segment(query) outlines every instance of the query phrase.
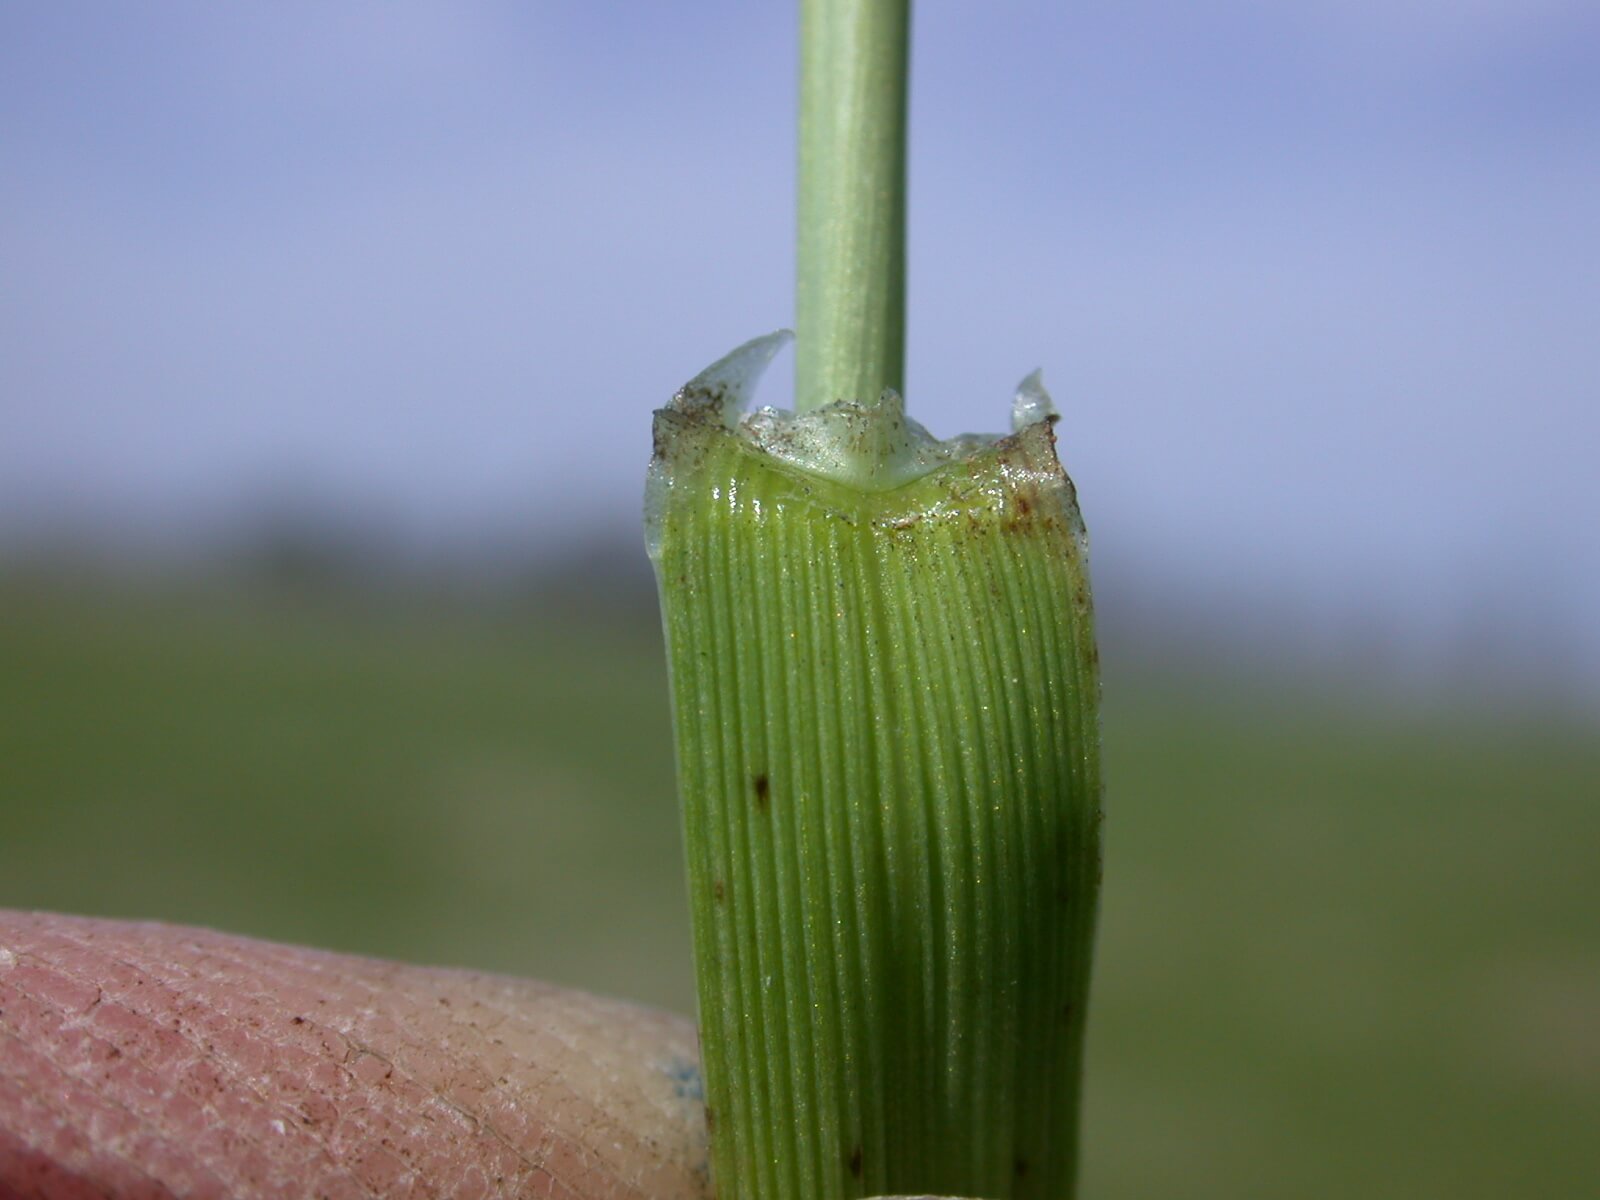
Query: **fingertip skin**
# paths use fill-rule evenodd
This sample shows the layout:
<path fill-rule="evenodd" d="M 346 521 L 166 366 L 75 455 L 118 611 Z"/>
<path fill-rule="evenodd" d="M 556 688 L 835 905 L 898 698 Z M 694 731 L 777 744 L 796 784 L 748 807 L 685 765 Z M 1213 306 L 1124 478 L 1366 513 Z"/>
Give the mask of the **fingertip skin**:
<path fill-rule="evenodd" d="M 698 1058 L 692 1025 L 679 1018 L 530 981 L 452 970 L 414 967 L 245 939 L 192 928 L 0 911 L 0 1200 L 316 1197 L 337 1200 L 404 1197 L 692 1198 L 708 1194 Z"/>

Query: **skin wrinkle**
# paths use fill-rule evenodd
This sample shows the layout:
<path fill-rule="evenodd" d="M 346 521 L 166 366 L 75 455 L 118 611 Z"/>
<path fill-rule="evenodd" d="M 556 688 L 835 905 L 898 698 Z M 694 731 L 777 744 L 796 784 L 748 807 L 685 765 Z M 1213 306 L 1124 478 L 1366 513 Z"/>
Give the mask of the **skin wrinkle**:
<path fill-rule="evenodd" d="M 307 1169 L 330 1195 L 501 1195 L 703 1197 L 697 1101 L 674 1103 L 667 1065 L 694 1061 L 692 1033 L 684 1023 L 613 1002 L 466 972 L 400 967 L 166 927 L 0 913 L 0 945 L 15 953 L 0 969 L 0 987 L 15 982 L 24 963 L 47 965 L 69 1002 L 120 1010 L 140 1028 L 115 1028 L 134 1060 L 196 1056 L 218 1089 L 218 1104 L 193 1106 L 193 1115 L 222 1127 L 212 1142 L 223 1168 L 253 1157 L 235 1122 L 252 1120 L 259 1131 L 283 1120 L 288 1138 L 235 1179 L 209 1179 L 215 1194 L 245 1197 L 317 1194 Z M 38 1045 L 57 1073 L 56 1054 L 91 1064 L 81 1037 L 61 1017 L 0 1005 L 0 1031 Z M 80 1195 L 89 1182 L 109 1181 L 116 1156 L 85 1127 L 84 1105 L 48 1106 L 48 1120 L 84 1136 L 87 1156 L 76 1182 L 56 1180 L 40 1196 Z M 95 1104 L 127 1103 L 152 1129 L 171 1134 L 166 1106 L 180 1095 L 175 1078 L 159 1095 L 129 1086 L 112 1098 L 93 1076 L 79 1081 Z M 287 1104 L 293 1083 L 313 1099 L 341 1098 L 316 1162 L 304 1157 L 313 1142 Z M 18 1080 L 0 1073 L 0 1113 L 22 1104 Z M 21 1185 L 0 1159 L 0 1197 Z M 175 1143 L 191 1171 L 202 1166 L 190 1143 Z M 104 1193 L 119 1198 L 136 1193 L 112 1187 Z"/>
<path fill-rule="evenodd" d="M 484 1109 L 466 1102 L 447 1090 L 453 1082 L 459 1085 L 459 1081 L 447 1076 L 429 1088 L 436 1099 L 471 1122 L 473 1127 L 498 1141 L 518 1157 L 529 1176 L 549 1174 L 558 1179 L 579 1177 L 580 1171 L 556 1173 L 549 1171 L 549 1160 L 557 1152 L 552 1148 L 559 1145 L 557 1137 L 547 1125 L 541 1129 L 538 1149 L 533 1157 L 520 1151 L 507 1133 Z M 477 1027 L 459 1017 L 457 1006 L 445 1006 L 444 1010 L 452 1032 L 469 1035 L 481 1041 L 488 1041 Z M 490 1082 L 485 1090 L 495 1090 L 505 1110 L 522 1125 L 527 1126 L 526 1112 Z M 387 1058 L 365 1044 L 357 1044 L 361 1053 L 380 1059 L 394 1070 L 403 1070 L 399 1053 Z M 415 1049 L 427 1057 L 434 1057 L 423 1038 L 407 1038 L 399 1050 Z M 376 997 L 376 990 L 363 980 L 347 975 L 346 981 L 366 988 Z M 437 1016 L 438 1012 L 423 1006 L 417 1016 Z M 423 1083 L 417 1072 L 409 1070 L 406 1074 L 415 1082 Z M 570 1094 L 554 1077 L 548 1084 Z M 478 997 L 469 1002 L 472 1007 L 485 1007 Z M 502 1012 L 502 1021 L 496 1021 L 497 1028 L 511 1014 Z M 526 1137 L 528 1130 L 524 1128 L 517 1131 Z M 487 1082 L 487 1077 L 480 1071 L 477 1075 Z M 415 1026 L 405 1026 L 408 1031 L 414 1030 Z"/>
<path fill-rule="evenodd" d="M 386 1189 L 386 1191 L 387 1193 L 387 1190 L 391 1190 L 390 1189 Z"/>
<path fill-rule="evenodd" d="M 61 1094 L 73 1097 L 72 1111 L 90 1115 L 87 1122 L 81 1121 L 88 1141 L 98 1143 L 102 1151 L 124 1162 L 130 1172 L 149 1174 L 152 1159 L 169 1159 L 173 1152 L 145 1118 L 78 1071 L 69 1070 L 60 1056 L 52 1057 L 41 1055 L 37 1042 L 23 1042 L 7 1032 L 7 1037 L 18 1043 L 9 1056 L 11 1062 L 36 1063 L 35 1073 L 50 1079 Z M 111 1054 L 87 1055 L 90 1044 L 112 1050 L 113 1044 L 97 1037 L 84 1021 L 69 1018 L 51 1022 L 63 1049 L 75 1052 L 78 1063 L 91 1071 L 110 1059 Z M 36 1016 L 60 1016 L 60 1010 L 39 998 L 22 992 L 19 1001 Z M 143 1127 L 148 1135 L 137 1143 L 138 1153 L 127 1149 L 134 1130 Z M 146 1096 L 158 1096 L 160 1088 L 147 1086 L 141 1089 Z M 120 1114 L 119 1126 L 107 1129 L 107 1121 Z M 15 1012 L 17 1000 L 10 1000 L 4 1007 Z M 80 1034 L 68 1043 L 61 1034 Z M 10 989 L 11 995 L 20 995 L 14 987 Z M 211 1175 L 196 1163 L 202 1174 Z M 220 1189 L 211 1194 L 225 1194 Z M 26 1081 L 17 1079 L 19 1087 Z"/>
<path fill-rule="evenodd" d="M 124 959 L 123 964 L 135 971 L 137 982 L 129 990 L 135 1004 L 125 1006 L 157 1028 L 164 1024 L 162 1016 L 171 1020 L 187 1018 L 183 1030 L 174 1029 L 195 1052 L 190 1065 L 217 1064 L 261 1103 L 247 1107 L 246 1118 L 270 1129 L 270 1120 L 293 1120 L 296 1114 L 290 1108 L 272 1108 L 269 1096 L 251 1082 L 252 1075 L 271 1087 L 272 1079 L 265 1071 L 272 1063 L 272 1047 L 245 1035 L 250 1045 L 260 1047 L 260 1054 L 253 1063 L 220 1051 L 208 1039 L 214 1035 L 219 1041 L 233 1041 L 236 1052 L 239 1047 L 231 1014 L 218 1004 L 209 1004 L 192 989 L 186 991 L 152 967 L 141 967 Z M 262 1140 L 239 1136 L 269 1160 L 282 1157 L 265 1129 Z M 217 1119 L 228 1121 L 234 1134 L 239 1134 L 238 1119 L 212 1102 L 204 1105 Z M 291 1165 L 289 1176 L 303 1180 L 312 1165 L 303 1154 Z M 323 1172 L 344 1173 L 328 1147 L 323 1146 Z M 91 946 L 63 934 L 60 939 L 92 953 Z M 377 1195 L 370 1187 L 362 1186 L 363 1195 Z M 171 1004 L 158 1004 L 158 999 L 170 999 Z M 142 986 L 154 980 L 155 987 Z"/>
<path fill-rule="evenodd" d="M 132 1176 L 149 1192 L 171 1197 L 174 1193 L 150 1173 L 146 1166 L 122 1152 L 122 1138 L 94 1138 L 81 1126 L 99 1124 L 96 1119 L 106 1108 L 121 1115 L 128 1125 L 144 1124 L 123 1106 L 96 1092 L 82 1080 L 36 1052 L 30 1044 L 5 1031 L 5 1041 L 12 1044 L 5 1056 L 9 1063 L 32 1060 L 56 1080 L 59 1103 L 52 1104 L 27 1078 L 8 1072 L 0 1075 L 0 1115 L 9 1136 L 22 1138 L 10 1130 L 32 1128 L 43 1136 L 20 1141 L 24 1149 L 45 1156 L 64 1177 L 100 1194 L 111 1195 L 98 1185 L 76 1175 L 91 1163 L 91 1152 L 85 1145 L 94 1141 L 93 1156 L 112 1160 L 107 1174 L 117 1178 Z M 5 1150 L 0 1146 L 0 1187 L 24 1181 L 8 1179 L 12 1171 Z M 48 1119 L 48 1123 L 26 1113 L 29 1106 Z"/>
<path fill-rule="evenodd" d="M 176 1081 L 176 1085 L 167 1089 L 165 1095 L 169 1102 L 163 1114 L 171 1121 L 171 1098 L 182 1094 L 182 1083 L 190 1079 L 193 1067 L 221 1066 L 223 1071 L 216 1081 L 218 1085 L 217 1095 L 238 1099 L 219 1086 L 228 1079 L 236 1080 L 241 1090 L 256 1100 L 255 1105 L 246 1104 L 243 1115 L 265 1117 L 268 1107 L 267 1097 L 257 1089 L 248 1085 L 244 1073 L 237 1070 L 229 1070 L 226 1058 L 192 1036 L 162 1027 L 152 1013 L 117 1004 L 122 1009 L 146 1024 L 136 1029 L 124 1029 L 122 1042 L 105 1038 L 96 1039 L 108 1047 L 115 1047 L 121 1060 L 136 1064 L 146 1059 L 147 1055 L 129 1052 L 137 1050 L 137 1043 L 131 1044 L 125 1039 L 128 1034 L 169 1034 L 184 1042 L 192 1051 L 192 1057 L 179 1064 L 168 1064 L 164 1074 Z M 247 1181 L 239 1178 L 240 1155 L 235 1148 L 237 1143 L 242 1143 L 270 1161 L 272 1157 L 265 1144 L 241 1134 L 238 1129 L 239 1115 L 218 1107 L 218 1103 L 193 1097 L 195 1103 L 223 1127 L 223 1133 L 214 1132 L 217 1125 L 202 1126 L 199 1136 L 208 1144 L 221 1141 L 220 1154 L 212 1161 L 217 1170 L 207 1170 L 219 1183 L 218 1195 L 231 1195 Z M 351 1183 L 360 1183 L 354 1176 L 341 1168 L 335 1156 L 324 1147 L 325 1170 L 349 1176 Z M 311 1166 L 302 1156 L 290 1166 L 289 1178 L 304 1181 Z M 205 1165 L 205 1155 L 193 1153 L 200 1147 L 195 1138 L 184 1141 L 190 1157 L 198 1165 Z M 94 1088 L 92 1082 L 73 1075 L 106 1102 L 114 1104 L 106 1087 Z M 164 1095 L 158 1090 L 146 1088 L 140 1090 L 153 1099 L 160 1101 Z M 151 995 L 161 989 L 146 988 L 135 985 L 133 990 Z M 372 1197 L 378 1195 L 370 1187 L 360 1186 L 362 1196 Z M 72 942 L 81 950 L 90 951 L 90 947 L 81 942 Z M 276 1119 L 286 1119 L 293 1114 L 284 1112 Z M 161 1139 L 158 1131 L 153 1135 L 167 1143 L 172 1139 Z M 41 958 L 39 954 L 28 954 L 29 958 Z M 219 1011 L 217 1015 L 225 1020 L 227 1016 Z M 62 937 L 59 941 L 73 941 Z M 172 992 L 177 998 L 182 993 Z M 142 1124 L 151 1125 L 147 1119 Z M 58 1069 L 66 1071 L 56 1063 Z"/>
<path fill-rule="evenodd" d="M 437 1087 L 426 1084 L 412 1072 L 406 1071 L 395 1062 L 397 1055 L 386 1055 L 363 1040 L 352 1037 L 353 1029 L 348 1031 L 332 1030 L 345 1043 L 346 1051 L 343 1061 L 350 1065 L 352 1076 L 382 1096 L 386 1085 L 397 1070 L 401 1075 L 401 1081 L 414 1083 L 425 1091 L 431 1100 L 443 1105 L 460 1116 L 474 1132 L 483 1132 L 494 1138 L 519 1159 L 530 1176 L 541 1170 L 539 1164 L 520 1153 L 491 1123 L 459 1104 L 454 1103 Z M 382 1063 L 386 1070 L 367 1079 L 361 1074 L 363 1058 Z M 207 947 L 214 956 L 242 969 L 250 966 L 237 957 L 216 953 L 217 947 Z M 284 1010 L 269 993 L 247 993 L 259 1002 Z M 347 976 L 342 982 L 358 982 Z M 416 1127 L 402 1131 L 415 1134 Z"/>
<path fill-rule="evenodd" d="M 364 1042 L 356 1042 L 349 1037 L 350 1032 L 354 1032 L 354 1026 L 344 1034 L 339 1034 L 352 1048 L 352 1058 L 358 1054 L 366 1054 L 380 1058 L 385 1062 L 389 1062 L 390 1066 L 398 1066 L 392 1059 L 386 1058 Z M 435 1098 L 474 1123 L 482 1123 L 482 1115 L 476 1114 L 466 1106 L 457 1102 L 451 1102 L 451 1098 L 439 1090 L 434 1090 Z M 462 1032 L 475 1032 L 475 1034 L 485 1034 L 486 1030 L 479 1029 L 468 1022 L 459 1022 L 458 1029 Z M 499 1013 L 491 1028 L 497 1029 L 506 1020 L 509 1014 Z M 426 1044 L 422 1038 L 411 1038 L 409 1045 L 420 1048 Z M 375 989 L 364 981 L 359 981 L 375 998 L 380 989 Z M 554 1072 L 546 1072 L 547 1076 L 551 1074 L 550 1083 L 558 1083 L 554 1078 Z M 487 1038 L 496 1045 L 501 1045 L 500 1041 L 493 1038 Z M 478 1002 L 474 999 L 474 1006 L 478 1006 Z M 353 981 L 347 977 L 345 981 Z M 541 1084 L 547 1080 L 541 1080 Z"/>
<path fill-rule="evenodd" d="M 581 1177 L 582 1171 L 575 1167 L 572 1171 L 551 1169 L 561 1157 L 562 1140 L 548 1128 L 540 1128 L 540 1140 L 532 1157 L 521 1152 L 506 1133 L 485 1111 L 447 1093 L 452 1081 L 450 1075 L 425 1081 L 418 1072 L 403 1071 L 401 1055 L 414 1051 L 426 1058 L 437 1057 L 429 1050 L 425 1039 L 407 1036 L 414 1031 L 415 1025 L 405 1020 L 406 1012 L 397 1012 L 398 1020 L 390 1032 L 401 1040 L 394 1055 L 385 1056 L 363 1042 L 354 1042 L 357 1063 L 364 1056 L 382 1061 L 392 1069 L 400 1071 L 426 1090 L 431 1100 L 460 1116 L 469 1128 L 493 1139 L 518 1160 L 517 1181 L 530 1182 L 547 1194 L 567 1194 L 569 1183 Z M 370 1000 L 378 998 L 379 991 L 350 971 L 340 976 L 340 983 L 360 987 Z M 438 1014 L 426 1004 L 411 1007 L 411 1015 L 424 1018 Z M 232 963 L 240 962 L 237 956 L 226 954 L 221 947 L 208 945 L 207 950 Z M 374 967 L 374 973 L 386 977 L 393 973 L 375 964 L 363 964 Z M 508 1099 L 509 1111 L 520 1116 L 522 1112 Z M 296 962 L 285 965 L 299 969 L 308 964 Z M 530 1131 L 525 1128 L 519 1131 L 525 1138 Z M 363 1036 L 373 1036 L 373 1032 L 363 1031 Z"/>
<path fill-rule="evenodd" d="M 480 1111 L 455 1101 L 443 1091 L 441 1085 L 431 1085 L 401 1067 L 398 1054 L 385 1055 L 370 1045 L 334 1030 L 347 1046 L 345 1061 L 352 1065 L 361 1081 L 380 1095 L 397 1090 L 398 1084 L 385 1088 L 394 1072 L 400 1072 L 403 1082 L 409 1080 L 425 1091 L 429 1099 L 456 1113 L 471 1130 L 484 1133 L 517 1158 L 520 1166 L 516 1176 L 531 1179 L 550 1173 L 550 1163 L 522 1154 L 509 1137 Z M 251 971 L 254 966 L 214 941 L 204 946 L 205 958 L 224 963 L 234 970 Z M 396 1128 L 392 1121 L 382 1129 L 366 1131 L 358 1140 L 372 1143 L 374 1133 L 390 1132 L 396 1145 L 405 1145 L 407 1136 L 415 1136 L 417 1130 L 414 1124 L 409 1128 Z M 287 1010 L 273 990 L 241 993 L 272 1009 L 281 1016 Z M 378 991 L 347 971 L 339 978 L 342 984 L 358 984 L 371 999 L 378 999 Z M 367 1078 L 359 1076 L 363 1059 L 381 1062 L 386 1070 Z M 304 965 L 293 960 L 304 955 L 274 955 L 282 961 L 272 964 L 279 971 L 296 969 Z M 420 1179 L 415 1167 L 402 1165 L 406 1182 L 417 1182 L 431 1195 L 435 1190 Z M 397 1050 L 424 1046 L 423 1039 L 407 1038 Z M 555 1143 L 554 1136 L 546 1130 L 542 1134 L 542 1150 Z M 390 1195 L 397 1180 L 391 1180 L 381 1193 Z M 196 950 L 201 948 L 199 943 L 190 943 Z M 394 1031 L 397 1035 L 403 1030 L 397 1025 Z M 397 1106 L 385 1104 L 387 1110 Z M 374 1036 L 369 1030 L 363 1036 Z M 304 995 L 315 996 L 308 990 Z"/>

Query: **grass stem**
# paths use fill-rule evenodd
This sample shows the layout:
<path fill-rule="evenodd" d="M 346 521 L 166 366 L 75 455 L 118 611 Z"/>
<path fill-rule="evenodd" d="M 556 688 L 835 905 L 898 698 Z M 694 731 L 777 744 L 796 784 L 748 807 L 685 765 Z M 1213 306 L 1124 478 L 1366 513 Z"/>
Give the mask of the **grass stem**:
<path fill-rule="evenodd" d="M 906 141 L 910 0 L 802 0 L 796 319 L 796 410 L 804 412 L 841 398 L 874 401 L 885 388 L 904 391 Z"/>

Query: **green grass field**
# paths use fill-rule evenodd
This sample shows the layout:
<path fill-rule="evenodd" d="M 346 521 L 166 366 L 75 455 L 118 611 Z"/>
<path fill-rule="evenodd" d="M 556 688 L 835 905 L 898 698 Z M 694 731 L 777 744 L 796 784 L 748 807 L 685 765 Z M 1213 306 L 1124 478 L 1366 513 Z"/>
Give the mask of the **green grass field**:
<path fill-rule="evenodd" d="M 1086 1198 L 1264 1197 L 1580 1197 L 1600 1194 L 1600 740 L 1575 723 L 1364 715 L 1302 693 L 1122 678 L 1107 661 L 1108 861 L 1089 1055 Z M 663 666 L 656 630 L 460 608 L 69 591 L 0 586 L 0 905 L 167 919 L 374 954 L 524 973 L 689 1011 L 693 994 Z"/>

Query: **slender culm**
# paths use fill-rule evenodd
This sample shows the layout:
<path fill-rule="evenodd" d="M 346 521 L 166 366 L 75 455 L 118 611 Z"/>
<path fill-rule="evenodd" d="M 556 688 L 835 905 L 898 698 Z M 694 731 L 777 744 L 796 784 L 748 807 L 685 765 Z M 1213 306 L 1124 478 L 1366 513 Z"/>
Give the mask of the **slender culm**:
<path fill-rule="evenodd" d="M 873 400 L 886 388 L 904 391 L 906 154 L 910 16 L 910 0 L 802 0 L 796 299 L 796 410 L 806 411 L 840 399 Z"/>

